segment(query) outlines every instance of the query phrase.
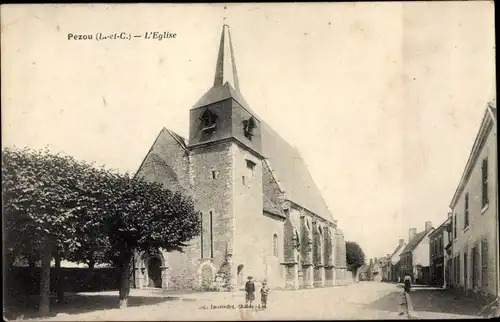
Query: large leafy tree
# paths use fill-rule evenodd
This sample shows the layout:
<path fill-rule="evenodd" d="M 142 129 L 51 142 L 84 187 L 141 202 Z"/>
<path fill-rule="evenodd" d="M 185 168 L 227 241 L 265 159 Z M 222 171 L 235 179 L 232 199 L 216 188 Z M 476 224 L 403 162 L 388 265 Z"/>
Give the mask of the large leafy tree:
<path fill-rule="evenodd" d="M 120 307 L 126 307 L 129 293 L 129 283 L 133 256 L 136 251 L 146 251 L 152 248 L 159 248 L 169 251 L 181 251 L 187 242 L 199 234 L 199 217 L 191 198 L 184 196 L 180 193 L 164 189 L 159 183 L 151 183 L 139 178 L 131 178 L 127 175 L 121 175 L 115 174 L 108 187 L 106 201 L 104 205 L 105 221 L 104 225 L 110 244 L 113 256 L 112 261 L 121 271 Z"/>
<path fill-rule="evenodd" d="M 45 315 L 49 311 L 50 262 L 53 257 L 63 257 L 81 247 L 85 241 L 86 235 L 78 234 L 77 227 L 84 225 L 96 227 L 100 224 L 95 221 L 91 210 L 93 203 L 86 192 L 91 188 L 88 184 L 94 168 L 70 157 L 50 154 L 47 150 L 11 149 L 7 148 L 2 151 L 2 177 L 5 243 L 6 257 L 11 264 L 18 256 L 42 261 L 40 312 Z"/>
<path fill-rule="evenodd" d="M 354 280 L 356 276 L 358 269 L 364 264 L 365 260 L 365 255 L 363 251 L 359 245 L 355 242 L 347 241 L 346 244 L 346 256 L 347 266 L 348 270 L 352 273 Z"/>
<path fill-rule="evenodd" d="M 22 256 L 31 258 L 42 259 L 42 292 L 40 310 L 42 314 L 48 313 L 48 297 L 50 278 L 50 260 L 53 256 L 91 265 L 101 262 L 112 263 L 121 270 L 120 307 L 126 306 L 129 292 L 129 282 L 134 252 L 151 248 L 162 248 L 168 251 L 177 250 L 181 251 L 187 241 L 199 234 L 199 217 L 190 198 L 166 189 L 157 183 L 152 183 L 82 162 L 71 157 L 51 154 L 47 151 L 4 149 L 2 153 L 2 169 L 6 255 L 12 263 L 16 257 Z"/>

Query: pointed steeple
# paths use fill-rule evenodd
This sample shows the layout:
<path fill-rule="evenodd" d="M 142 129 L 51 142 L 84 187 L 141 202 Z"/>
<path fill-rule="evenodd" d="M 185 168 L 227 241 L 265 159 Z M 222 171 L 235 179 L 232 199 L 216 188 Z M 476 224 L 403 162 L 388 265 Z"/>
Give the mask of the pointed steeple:
<path fill-rule="evenodd" d="M 197 108 L 209 105 L 229 98 L 233 98 L 237 102 L 245 109 L 258 119 L 258 117 L 249 107 L 240 91 L 238 76 L 236 68 L 233 46 L 231 40 L 230 29 L 228 25 L 224 23 L 222 30 L 217 60 L 213 86 L 203 95 L 193 107 L 193 108 Z"/>
<path fill-rule="evenodd" d="M 239 90 L 239 84 L 236 66 L 235 62 L 234 51 L 232 44 L 229 25 L 225 24 L 224 23 L 222 31 L 216 67 L 214 83 L 214 87 L 218 87 L 223 86 L 227 81 L 234 89 Z"/>

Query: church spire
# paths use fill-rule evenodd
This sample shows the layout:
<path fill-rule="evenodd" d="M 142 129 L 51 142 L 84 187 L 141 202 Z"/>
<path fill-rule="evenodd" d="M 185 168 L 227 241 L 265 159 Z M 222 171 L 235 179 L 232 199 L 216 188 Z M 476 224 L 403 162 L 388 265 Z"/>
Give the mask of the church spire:
<path fill-rule="evenodd" d="M 234 89 L 239 90 L 239 84 L 235 61 L 233 48 L 230 33 L 230 29 L 228 25 L 224 23 L 220 42 L 218 57 L 216 65 L 216 69 L 214 83 L 214 87 L 218 87 L 223 86 L 227 81 Z"/>

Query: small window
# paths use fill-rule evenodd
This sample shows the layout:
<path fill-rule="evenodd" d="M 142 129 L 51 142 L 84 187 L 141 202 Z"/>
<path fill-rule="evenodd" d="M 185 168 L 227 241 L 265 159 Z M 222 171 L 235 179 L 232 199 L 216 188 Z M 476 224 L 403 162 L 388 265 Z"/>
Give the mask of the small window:
<path fill-rule="evenodd" d="M 484 208 L 489 203 L 488 192 L 488 160 L 487 158 L 482 160 L 482 207 Z"/>
<path fill-rule="evenodd" d="M 242 184 L 245 185 L 246 184 L 245 180 L 245 176 L 242 176 Z"/>
<path fill-rule="evenodd" d="M 455 212 L 453 223 L 453 234 L 455 240 L 457 237 L 457 224 L 458 216 Z"/>
<path fill-rule="evenodd" d="M 254 177 L 254 172 L 256 163 L 250 160 L 246 160 L 246 165 L 248 172 L 248 176 L 253 179 Z"/>
<path fill-rule="evenodd" d="M 277 234 L 274 234 L 273 237 L 273 256 L 278 257 L 278 238 Z"/>
<path fill-rule="evenodd" d="M 469 225 L 469 193 L 466 193 L 465 196 L 464 214 L 464 229 L 468 227 Z"/>
<path fill-rule="evenodd" d="M 217 179 L 219 174 L 219 171 L 215 170 L 212 170 L 212 179 Z"/>

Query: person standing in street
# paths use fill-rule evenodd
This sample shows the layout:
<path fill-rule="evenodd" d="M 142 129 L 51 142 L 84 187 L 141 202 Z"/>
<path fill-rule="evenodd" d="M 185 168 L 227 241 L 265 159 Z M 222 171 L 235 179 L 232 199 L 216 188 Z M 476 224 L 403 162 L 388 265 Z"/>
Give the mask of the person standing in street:
<path fill-rule="evenodd" d="M 248 276 L 248 281 L 247 281 L 245 286 L 246 298 L 246 304 L 247 306 L 251 306 L 253 301 L 255 300 L 255 285 L 253 281 L 253 277 L 252 276 Z"/>
<path fill-rule="evenodd" d="M 262 284 L 261 293 L 261 302 L 262 308 L 266 308 L 267 306 L 267 302 L 269 290 L 269 288 L 266 281 L 265 280 Z"/>
<path fill-rule="evenodd" d="M 410 292 L 411 282 L 411 277 L 407 274 L 404 278 L 404 289 L 406 293 Z"/>

